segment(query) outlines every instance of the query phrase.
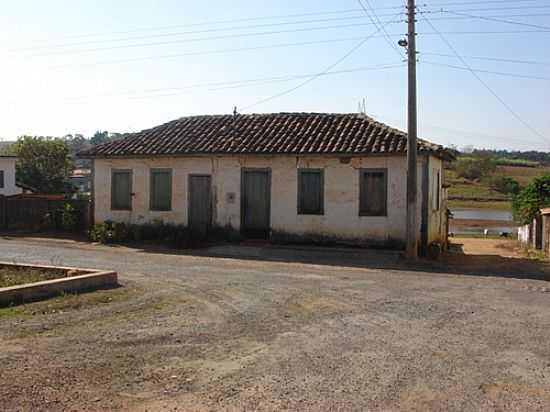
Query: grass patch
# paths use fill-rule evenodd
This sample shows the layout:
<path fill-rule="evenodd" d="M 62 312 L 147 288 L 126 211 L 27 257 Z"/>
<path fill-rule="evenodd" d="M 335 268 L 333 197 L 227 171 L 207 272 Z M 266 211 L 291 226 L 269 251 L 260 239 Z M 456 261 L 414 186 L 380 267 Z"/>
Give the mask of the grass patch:
<path fill-rule="evenodd" d="M 465 200 L 448 200 L 448 208 L 452 210 L 471 209 L 497 210 L 502 211 L 511 211 L 511 201 L 487 201 Z"/>
<path fill-rule="evenodd" d="M 455 234 L 451 239 L 469 238 L 482 239 L 492 239 L 505 240 L 514 239 L 513 237 L 505 238 L 503 238 L 498 235 L 494 234 L 490 234 L 486 236 L 482 233 L 463 233 L 459 234 Z"/>
<path fill-rule="evenodd" d="M 7 307 L 5 308 L 0 308 L 0 318 L 4 318 L 16 316 L 23 314 L 23 310 L 21 308 L 17 307 Z"/>
<path fill-rule="evenodd" d="M 472 181 L 462 178 L 458 178 L 454 170 L 448 169 L 445 172 L 445 182 L 450 184 L 449 193 L 450 202 L 454 208 L 465 208 L 490 209 L 495 208 L 503 210 L 511 210 L 511 196 L 499 192 L 491 188 L 491 179 L 487 177 L 480 180 Z M 509 177 L 517 181 L 521 187 L 527 186 L 534 178 L 542 176 L 550 172 L 550 167 L 530 165 L 520 165 L 521 163 L 513 165 L 499 165 L 492 176 L 504 176 Z M 455 202 L 461 202 L 460 206 Z"/>
<path fill-rule="evenodd" d="M 127 300 L 131 296 L 132 289 L 120 287 L 114 289 L 100 290 L 84 293 L 66 293 L 42 302 L 32 303 L 25 305 L 25 311 L 30 310 L 45 313 L 53 313 L 62 311 L 77 310 L 83 308 Z"/>
<path fill-rule="evenodd" d="M 26 317 L 49 314 L 58 314 L 66 312 L 76 311 L 103 305 L 127 301 L 140 292 L 136 287 L 120 287 L 113 289 L 99 290 L 92 292 L 78 294 L 74 293 L 67 293 L 47 300 L 35 302 L 31 302 L 12 307 L 0 308 L 0 319 L 9 317 L 22 316 Z"/>
<path fill-rule="evenodd" d="M 0 287 L 7 287 L 55 279 L 65 277 L 65 273 L 59 270 L 48 270 L 19 267 L 21 268 L 4 266 L 5 267 L 0 267 Z"/>

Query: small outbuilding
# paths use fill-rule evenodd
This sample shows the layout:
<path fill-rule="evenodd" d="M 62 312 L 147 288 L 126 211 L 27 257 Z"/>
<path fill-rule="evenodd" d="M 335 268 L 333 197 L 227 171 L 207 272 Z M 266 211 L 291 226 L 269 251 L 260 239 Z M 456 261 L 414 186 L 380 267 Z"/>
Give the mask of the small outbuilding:
<path fill-rule="evenodd" d="M 213 115 L 184 117 L 153 128 L 126 135 L 123 139 L 97 146 L 79 155 L 93 160 L 92 192 L 95 222 L 112 221 L 138 224 L 161 220 L 166 223 L 186 225 L 196 234 L 218 231 L 233 233 L 245 238 L 258 238 L 297 242 L 336 242 L 360 245 L 404 248 L 406 237 L 407 137 L 405 133 L 361 114 L 295 113 Z M 445 244 L 447 237 L 447 211 L 443 177 L 443 161 L 453 159 L 453 154 L 441 146 L 424 140 L 418 140 L 418 233 L 423 251 L 432 243 Z"/>
<path fill-rule="evenodd" d="M 16 164 L 17 158 L 13 156 L 0 155 L 0 196 L 9 196 L 21 193 L 23 190 L 16 182 Z"/>

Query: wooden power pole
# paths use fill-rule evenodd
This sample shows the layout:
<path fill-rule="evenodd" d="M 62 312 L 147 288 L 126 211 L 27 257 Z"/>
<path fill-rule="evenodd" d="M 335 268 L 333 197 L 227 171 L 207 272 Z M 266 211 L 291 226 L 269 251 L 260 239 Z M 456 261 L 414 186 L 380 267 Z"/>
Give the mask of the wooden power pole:
<path fill-rule="evenodd" d="M 406 257 L 410 259 L 416 259 L 418 256 L 418 233 L 419 233 L 417 220 L 417 101 L 416 78 L 416 42 L 415 23 L 416 11 L 415 0 L 408 0 L 408 37 L 407 41 L 408 45 L 408 131 L 407 154 L 407 200 Z"/>

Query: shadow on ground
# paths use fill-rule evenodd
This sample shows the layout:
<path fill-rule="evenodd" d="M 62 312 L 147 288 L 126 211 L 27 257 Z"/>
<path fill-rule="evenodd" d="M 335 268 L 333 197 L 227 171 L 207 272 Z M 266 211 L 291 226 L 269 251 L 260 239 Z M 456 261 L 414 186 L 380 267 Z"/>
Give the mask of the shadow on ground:
<path fill-rule="evenodd" d="M 416 262 L 410 262 L 404 259 L 401 252 L 386 250 L 334 247 L 285 245 L 260 244 L 256 246 L 232 244 L 209 245 L 201 248 L 180 250 L 168 249 L 152 245 L 138 247 L 140 253 L 156 253 L 175 254 L 185 256 L 234 259 L 333 266 L 372 269 L 401 270 L 446 274 L 497 277 L 540 280 L 550 281 L 550 265 L 544 261 L 517 256 L 505 256 L 506 249 L 503 249 L 503 255 L 489 254 L 469 254 L 464 252 L 463 244 L 455 243 L 439 260 L 420 259 Z"/>
<path fill-rule="evenodd" d="M 174 249 L 155 244 L 100 245 L 91 243 L 82 236 L 52 236 L 48 234 L 29 236 L 11 233 L 1 236 L 6 240 L 21 238 L 43 242 L 59 242 L 60 247 L 74 248 L 83 247 L 89 250 L 95 248 L 124 249 L 138 253 L 163 254 L 177 256 L 236 259 L 244 260 L 304 264 L 371 269 L 427 272 L 444 274 L 514 278 L 550 281 L 550 265 L 546 262 L 521 256 L 513 250 L 515 243 L 511 241 L 502 241 L 487 254 L 470 244 L 468 248 L 470 252 L 466 251 L 464 245 L 475 240 L 469 239 L 455 240 L 450 249 L 437 260 L 420 259 L 414 263 L 404 259 L 401 252 L 388 250 L 364 248 L 325 246 L 272 244 L 268 242 L 253 242 L 204 244 L 194 249 Z"/>

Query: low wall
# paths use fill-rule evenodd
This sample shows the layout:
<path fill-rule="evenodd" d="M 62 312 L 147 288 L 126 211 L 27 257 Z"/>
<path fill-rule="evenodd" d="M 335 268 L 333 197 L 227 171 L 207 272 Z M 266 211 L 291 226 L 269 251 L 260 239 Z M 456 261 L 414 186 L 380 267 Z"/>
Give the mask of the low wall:
<path fill-rule="evenodd" d="M 84 292 L 93 290 L 110 288 L 118 286 L 118 277 L 117 272 L 111 271 L 101 271 L 97 270 L 66 267 L 45 266 L 22 264 L 13 264 L 5 262 L 0 262 L 0 266 L 23 267 L 31 269 L 60 270 L 69 272 L 73 271 L 79 275 L 50 280 L 8 287 L 0 288 L 0 307 L 27 302 L 45 299 L 64 293 Z"/>
<path fill-rule="evenodd" d="M 530 224 L 518 227 L 518 240 L 522 246 L 529 247 L 529 246 L 531 242 L 531 226 Z"/>

